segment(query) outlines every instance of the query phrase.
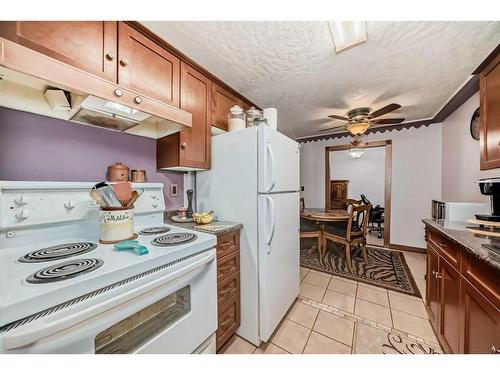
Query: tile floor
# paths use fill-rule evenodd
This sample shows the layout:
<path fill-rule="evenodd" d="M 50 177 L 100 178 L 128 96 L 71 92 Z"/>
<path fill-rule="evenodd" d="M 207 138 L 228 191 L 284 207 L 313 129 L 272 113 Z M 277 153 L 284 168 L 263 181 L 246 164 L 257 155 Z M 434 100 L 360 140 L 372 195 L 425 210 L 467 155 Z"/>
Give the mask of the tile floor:
<path fill-rule="evenodd" d="M 289 353 L 320 354 L 324 353 L 337 354 L 361 353 L 365 354 L 376 353 L 440 353 L 441 349 L 430 325 L 424 305 L 423 299 L 395 292 L 301 267 L 300 274 L 300 295 L 272 336 L 269 343 L 256 347 L 236 335 L 221 349 L 220 353 L 257 354 L 284 354 Z M 405 258 L 422 294 L 425 299 L 425 284 L 424 280 L 426 255 L 405 252 Z"/>

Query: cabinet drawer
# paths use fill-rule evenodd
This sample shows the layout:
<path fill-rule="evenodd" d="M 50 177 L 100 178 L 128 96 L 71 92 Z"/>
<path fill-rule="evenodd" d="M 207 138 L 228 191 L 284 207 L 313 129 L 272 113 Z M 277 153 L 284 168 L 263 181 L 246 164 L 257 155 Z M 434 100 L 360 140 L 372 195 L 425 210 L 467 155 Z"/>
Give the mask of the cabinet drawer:
<path fill-rule="evenodd" d="M 239 292 L 240 288 L 240 273 L 238 272 L 218 283 L 217 290 L 218 305 L 224 304 L 230 297 Z"/>
<path fill-rule="evenodd" d="M 218 323 L 218 328 L 216 334 L 216 349 L 219 350 L 222 346 L 235 332 L 239 328 L 240 324 L 240 295 L 241 294 L 237 293 L 223 304 L 219 306 Z"/>
<path fill-rule="evenodd" d="M 236 251 L 222 258 L 218 261 L 217 268 L 217 279 L 218 283 L 225 279 L 231 275 L 234 274 L 240 270 L 240 251 Z"/>
<path fill-rule="evenodd" d="M 452 243 L 445 237 L 439 233 L 431 230 L 429 233 L 429 240 L 434 246 L 438 251 L 440 255 L 444 257 L 451 265 L 460 270 L 461 253 L 461 249 L 456 245 Z"/>
<path fill-rule="evenodd" d="M 239 250 L 240 246 L 239 240 L 239 236 L 240 230 L 235 230 L 218 236 L 217 241 L 217 258 L 218 260 L 223 257 L 237 250 Z"/>
<path fill-rule="evenodd" d="M 500 308 L 500 286 L 499 282 L 500 278 L 500 272 L 481 260 L 468 253 L 464 253 L 462 267 L 462 275 L 473 285 L 496 305 L 497 308 Z"/>

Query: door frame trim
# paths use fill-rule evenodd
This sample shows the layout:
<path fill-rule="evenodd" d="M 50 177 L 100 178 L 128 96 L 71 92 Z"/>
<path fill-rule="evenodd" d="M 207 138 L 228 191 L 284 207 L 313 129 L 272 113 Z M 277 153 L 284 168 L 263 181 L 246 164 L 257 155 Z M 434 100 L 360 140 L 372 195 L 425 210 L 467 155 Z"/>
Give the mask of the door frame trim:
<path fill-rule="evenodd" d="M 390 247 L 390 234 L 391 212 L 392 170 L 392 140 L 381 141 L 367 142 L 361 145 L 355 146 L 358 148 L 364 148 L 385 147 L 385 172 L 384 195 L 384 247 Z M 331 195 L 330 186 L 330 152 L 349 150 L 352 146 L 349 144 L 342 144 L 344 145 L 326 146 L 325 149 L 325 210 L 327 210 L 330 205 L 330 199 Z"/>

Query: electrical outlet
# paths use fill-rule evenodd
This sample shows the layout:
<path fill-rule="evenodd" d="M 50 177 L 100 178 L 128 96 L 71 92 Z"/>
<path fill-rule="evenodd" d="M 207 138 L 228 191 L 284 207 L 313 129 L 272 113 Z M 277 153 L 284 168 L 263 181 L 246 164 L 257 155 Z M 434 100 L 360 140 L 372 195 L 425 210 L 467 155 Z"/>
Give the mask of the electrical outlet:
<path fill-rule="evenodd" d="M 178 197 L 178 185 L 176 184 L 171 184 L 170 187 L 170 197 Z"/>

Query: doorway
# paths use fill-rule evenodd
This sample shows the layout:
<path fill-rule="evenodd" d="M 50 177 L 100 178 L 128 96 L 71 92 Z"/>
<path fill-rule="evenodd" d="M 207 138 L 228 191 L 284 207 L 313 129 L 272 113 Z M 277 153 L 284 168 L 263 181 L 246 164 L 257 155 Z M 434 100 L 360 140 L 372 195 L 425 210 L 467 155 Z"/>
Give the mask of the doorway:
<path fill-rule="evenodd" d="M 368 244 L 386 247 L 390 247 L 391 196 L 392 166 L 392 144 L 391 140 L 370 142 L 355 147 L 365 152 L 359 159 L 355 159 L 348 153 L 352 146 L 348 145 L 329 146 L 325 147 L 325 209 L 329 210 L 337 208 L 342 198 L 338 199 L 340 193 L 347 198 L 360 200 L 361 193 L 365 195 L 372 205 L 374 210 L 371 216 L 374 220 L 370 224 L 370 228 L 367 240 Z M 379 214 L 383 209 L 383 217 Z"/>

